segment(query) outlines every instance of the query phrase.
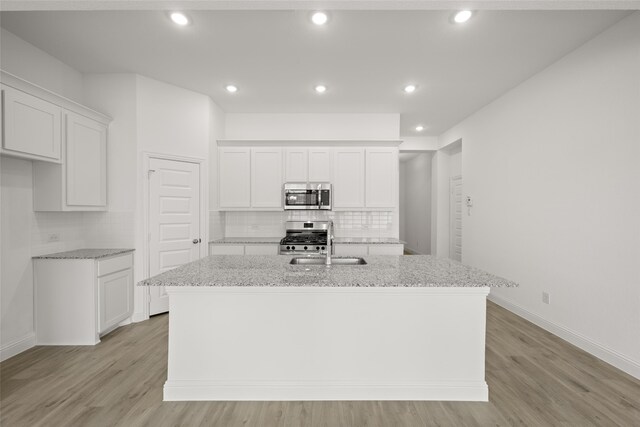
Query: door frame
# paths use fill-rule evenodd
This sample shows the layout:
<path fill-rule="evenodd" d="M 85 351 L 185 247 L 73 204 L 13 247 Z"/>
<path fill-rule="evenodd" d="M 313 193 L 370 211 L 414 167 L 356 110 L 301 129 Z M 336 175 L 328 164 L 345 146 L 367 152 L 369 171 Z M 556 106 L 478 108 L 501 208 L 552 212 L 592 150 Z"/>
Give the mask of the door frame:
<path fill-rule="evenodd" d="M 208 208 L 209 204 L 208 195 L 208 163 L 206 159 L 202 158 L 182 156 L 150 152 L 142 152 L 142 161 L 143 165 L 142 169 L 143 231 L 143 275 L 145 279 L 150 277 L 150 247 L 149 243 L 150 229 L 150 186 L 149 179 L 150 163 L 151 159 L 175 161 L 199 164 L 200 207 L 199 214 L 200 232 L 201 236 L 205 236 L 199 250 L 200 257 L 208 255 L 208 239 L 209 233 Z M 143 320 L 149 319 L 150 291 L 147 286 L 146 292 L 142 292 L 143 298 L 142 302 L 143 306 Z"/>
<path fill-rule="evenodd" d="M 449 258 L 453 259 L 455 243 L 455 205 L 454 190 L 456 181 L 460 181 L 462 186 L 462 182 L 463 178 L 462 175 L 456 175 L 450 177 L 449 182 Z M 465 214 L 461 210 L 461 223 Z M 461 203 L 463 203 L 462 197 L 464 192 L 461 192 Z M 461 205 L 461 209 L 464 207 Z"/>

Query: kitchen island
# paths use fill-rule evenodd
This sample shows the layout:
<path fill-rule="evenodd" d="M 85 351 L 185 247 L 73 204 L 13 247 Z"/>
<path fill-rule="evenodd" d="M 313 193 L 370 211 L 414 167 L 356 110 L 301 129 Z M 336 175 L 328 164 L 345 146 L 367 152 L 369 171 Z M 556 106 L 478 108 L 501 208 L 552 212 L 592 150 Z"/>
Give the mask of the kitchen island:
<path fill-rule="evenodd" d="M 166 286 L 170 297 L 168 376 L 164 389 L 164 400 L 451 400 L 488 401 L 488 389 L 484 376 L 486 297 L 493 286 L 517 286 L 512 282 L 453 261 L 427 256 L 367 256 L 367 265 L 289 265 L 289 256 L 210 256 L 140 282 L 145 286 Z"/>

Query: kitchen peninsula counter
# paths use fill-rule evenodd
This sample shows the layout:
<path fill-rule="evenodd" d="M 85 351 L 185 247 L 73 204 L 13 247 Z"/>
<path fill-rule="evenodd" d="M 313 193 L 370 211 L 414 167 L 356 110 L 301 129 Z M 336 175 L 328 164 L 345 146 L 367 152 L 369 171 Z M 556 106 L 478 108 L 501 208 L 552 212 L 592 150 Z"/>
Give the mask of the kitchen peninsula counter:
<path fill-rule="evenodd" d="M 139 285 L 164 286 L 169 296 L 170 309 L 167 381 L 164 386 L 164 400 L 210 400 L 219 401 L 258 400 L 440 400 L 488 401 L 488 387 L 485 381 L 485 341 L 486 299 L 491 287 L 513 287 L 515 283 L 453 261 L 427 256 L 366 256 L 367 265 L 289 265 L 290 256 L 210 256 L 143 281 Z"/>

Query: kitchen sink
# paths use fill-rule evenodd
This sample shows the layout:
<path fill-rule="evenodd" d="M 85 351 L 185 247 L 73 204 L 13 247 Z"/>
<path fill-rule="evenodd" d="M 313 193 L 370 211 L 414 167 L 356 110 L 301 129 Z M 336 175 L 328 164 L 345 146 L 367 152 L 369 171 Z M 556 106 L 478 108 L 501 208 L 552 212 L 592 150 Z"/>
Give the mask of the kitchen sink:
<path fill-rule="evenodd" d="M 325 265 L 326 261 L 325 257 L 297 257 L 291 259 L 290 264 L 295 265 Z M 366 265 L 367 263 L 363 258 L 355 257 L 331 257 L 331 265 Z"/>

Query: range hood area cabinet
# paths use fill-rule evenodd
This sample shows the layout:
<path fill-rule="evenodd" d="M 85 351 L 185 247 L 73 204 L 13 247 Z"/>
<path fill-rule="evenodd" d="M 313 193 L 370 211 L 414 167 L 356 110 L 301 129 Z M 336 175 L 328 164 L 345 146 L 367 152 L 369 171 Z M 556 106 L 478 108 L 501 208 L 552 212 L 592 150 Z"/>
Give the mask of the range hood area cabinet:
<path fill-rule="evenodd" d="M 332 172 L 331 163 L 332 165 L 332 149 L 320 147 L 314 148 L 296 147 L 285 149 L 285 182 L 331 182 Z"/>
<path fill-rule="evenodd" d="M 282 210 L 282 187 L 283 183 L 282 164 L 282 149 L 273 147 L 220 147 L 218 151 L 219 193 L 219 209 L 224 210 Z"/>
<path fill-rule="evenodd" d="M 107 128 L 111 119 L 104 115 L 6 72 L 0 70 L 2 82 L 2 155 L 33 160 L 34 186 L 34 211 L 103 211 L 107 209 Z"/>
<path fill-rule="evenodd" d="M 333 210 L 375 210 L 390 211 L 397 208 L 398 186 L 398 147 L 364 147 L 360 146 L 322 147 L 264 147 L 224 146 L 218 148 L 218 199 L 219 209 L 223 211 L 246 210 L 282 210 L 282 186 L 284 182 L 331 182 L 333 190 Z"/>

